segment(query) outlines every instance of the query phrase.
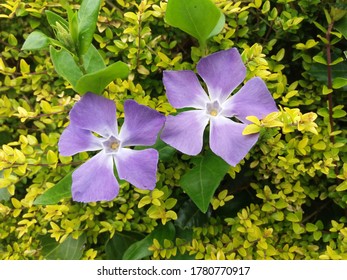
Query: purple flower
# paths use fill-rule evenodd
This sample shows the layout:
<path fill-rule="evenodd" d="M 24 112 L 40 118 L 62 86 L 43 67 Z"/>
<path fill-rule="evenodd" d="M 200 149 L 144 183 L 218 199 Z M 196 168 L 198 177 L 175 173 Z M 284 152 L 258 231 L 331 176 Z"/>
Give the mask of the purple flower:
<path fill-rule="evenodd" d="M 65 156 L 70 156 L 83 151 L 101 151 L 72 173 L 72 196 L 75 201 L 88 202 L 105 200 L 109 201 L 116 197 L 119 191 L 119 184 L 114 174 L 114 164 L 120 179 L 124 179 L 138 188 L 151 190 L 155 187 L 158 158 L 158 153 L 155 149 L 133 150 L 128 147 L 141 145 L 146 146 L 152 145 L 156 142 L 157 136 L 165 121 L 165 117 L 157 112 L 132 100 L 125 101 L 124 105 L 125 121 L 118 134 L 115 103 L 108 99 L 88 92 L 75 104 L 70 113 L 70 123 L 61 136 L 58 144 L 60 153 Z"/>
<path fill-rule="evenodd" d="M 206 84 L 208 91 L 207 95 L 194 72 L 189 70 L 175 71 L 164 71 L 163 81 L 169 102 L 176 108 L 195 108 L 196 110 L 185 111 L 175 116 L 168 116 L 160 139 L 187 155 L 196 155 L 201 152 L 203 145 L 203 136 L 206 126 L 210 123 L 209 141 L 211 150 L 226 161 L 230 165 L 234 166 L 239 163 L 258 140 L 259 134 L 242 135 L 242 131 L 249 122 L 245 118 L 252 114 L 260 119 L 272 112 L 277 111 L 276 105 L 264 82 L 260 78 L 256 77 L 249 80 L 237 93 L 230 97 L 231 93 L 242 83 L 246 75 L 246 69 L 237 50 L 234 48 L 218 52 L 203 58 L 197 63 L 197 72 Z"/>

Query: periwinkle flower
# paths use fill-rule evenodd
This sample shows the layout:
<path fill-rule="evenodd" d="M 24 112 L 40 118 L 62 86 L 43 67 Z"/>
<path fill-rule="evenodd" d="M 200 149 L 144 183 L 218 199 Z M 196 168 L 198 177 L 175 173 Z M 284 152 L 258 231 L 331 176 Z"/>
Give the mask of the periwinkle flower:
<path fill-rule="evenodd" d="M 114 165 L 120 179 L 124 179 L 138 188 L 151 190 L 155 188 L 158 157 L 158 152 L 154 149 L 134 150 L 128 147 L 137 146 L 149 146 L 155 143 L 159 132 L 162 128 L 166 118 L 157 112 L 132 100 L 125 101 L 124 108 L 125 119 L 119 133 L 116 116 L 116 107 L 114 102 L 106 98 L 87 92 L 74 106 L 70 112 L 70 124 L 63 132 L 59 141 L 59 152 L 66 157 L 85 151 L 100 151 L 72 173 L 72 196 L 74 201 L 89 202 L 105 200 L 109 201 L 116 197 L 119 191 L 119 184 L 114 174 Z"/>
<path fill-rule="evenodd" d="M 234 166 L 240 162 L 258 140 L 259 134 L 241 135 L 244 129 L 249 122 L 246 117 L 252 115 L 261 119 L 271 112 L 278 111 L 275 103 L 263 80 L 257 77 L 250 79 L 234 96 L 229 95 L 244 81 L 246 74 L 246 69 L 237 50 L 234 48 L 218 52 L 202 58 L 197 65 L 197 72 L 207 86 L 208 94 L 204 90 L 194 72 L 189 70 L 173 71 L 164 71 L 163 81 L 170 104 L 177 109 L 186 108 L 195 108 L 180 113 L 175 116 L 168 116 L 160 139 L 187 155 L 196 155 L 201 152 L 203 145 L 203 136 L 206 126 L 210 123 L 209 142 L 211 150 L 226 161 L 230 165 Z"/>

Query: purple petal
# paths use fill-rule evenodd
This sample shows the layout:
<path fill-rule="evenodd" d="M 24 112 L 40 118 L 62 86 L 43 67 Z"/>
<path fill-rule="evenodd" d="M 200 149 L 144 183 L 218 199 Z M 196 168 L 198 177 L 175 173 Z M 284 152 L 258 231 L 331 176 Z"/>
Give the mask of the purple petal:
<path fill-rule="evenodd" d="M 90 131 L 82 129 L 70 124 L 63 132 L 59 140 L 58 145 L 59 151 L 61 155 L 65 156 L 69 156 L 85 151 L 96 151 L 102 149 L 102 145 L 97 137 L 93 135 Z"/>
<path fill-rule="evenodd" d="M 187 70 L 183 70 L 181 71 L 164 71 L 163 78 L 163 82 L 166 90 L 166 94 L 170 104 L 176 108 L 192 107 L 195 108 L 204 109 L 205 103 L 209 101 L 209 99 L 206 93 L 202 87 L 196 75 L 193 71 Z"/>
<path fill-rule="evenodd" d="M 72 124 L 77 126 L 80 128 L 94 132 L 95 132 L 104 137 L 107 137 L 112 134 L 117 136 L 118 132 L 117 130 L 116 113 L 116 107 L 113 101 L 98 95 L 88 92 L 75 104 L 70 113 L 70 119 Z"/>
<path fill-rule="evenodd" d="M 161 135 L 161 139 L 165 142 L 183 153 L 190 155 L 196 155 L 201 152 L 203 144 L 203 134 L 206 127 L 209 119 L 203 110 L 192 110 L 190 111 L 183 112 L 175 116 L 168 116 L 163 130 Z"/>
<path fill-rule="evenodd" d="M 142 189 L 151 190 L 155 188 L 156 182 L 156 177 L 158 160 L 159 156 L 157 151 L 155 149 L 137 150 L 133 150 L 125 148 L 122 148 L 114 157 L 119 177 L 119 178 L 127 181 L 136 187 Z"/>
<path fill-rule="evenodd" d="M 222 104 L 228 96 L 233 92 L 235 88 L 241 84 L 244 79 L 246 75 L 246 69 L 242 61 L 241 57 L 236 48 L 233 48 L 225 51 L 220 51 L 203 58 L 198 62 L 197 66 L 197 70 L 199 74 L 203 79 L 208 87 L 208 91 L 212 101 L 217 100 Z"/>
<path fill-rule="evenodd" d="M 114 199 L 117 195 L 119 191 L 119 185 L 114 175 L 113 168 L 114 165 L 112 156 L 105 155 L 105 152 L 100 152 L 85 163 L 80 166 L 72 175 L 72 196 L 73 200 L 81 202 L 109 201 Z"/>
<path fill-rule="evenodd" d="M 229 99 L 222 105 L 224 109 L 222 114 L 229 117 L 234 116 L 240 120 L 245 123 L 250 123 L 246 119 L 246 117 L 251 115 L 255 116 L 260 119 L 264 118 L 267 115 L 272 112 L 278 111 L 274 100 L 266 86 L 265 82 L 259 77 L 255 77 L 250 80 L 233 96 Z"/>
<path fill-rule="evenodd" d="M 162 128 L 165 121 L 165 117 L 156 111 L 145 106 L 139 104 L 132 100 L 126 100 L 124 106 L 125 120 L 120 132 L 119 137 L 122 142 L 122 146 L 148 145 L 152 145 L 156 142 L 157 136 L 159 132 Z"/>
<path fill-rule="evenodd" d="M 252 147 L 257 141 L 259 134 L 245 135 L 247 136 L 241 134 L 246 125 L 244 124 L 234 122 L 231 120 L 224 117 L 219 117 L 217 118 L 211 118 L 210 131 L 210 147 L 213 152 L 217 155 L 224 159 L 229 165 L 235 166 L 244 158 Z"/>

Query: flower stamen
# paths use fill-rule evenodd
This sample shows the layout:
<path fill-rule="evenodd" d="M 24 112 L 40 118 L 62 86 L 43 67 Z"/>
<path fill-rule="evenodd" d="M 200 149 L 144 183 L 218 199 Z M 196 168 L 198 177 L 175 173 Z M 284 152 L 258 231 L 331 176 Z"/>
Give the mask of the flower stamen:
<path fill-rule="evenodd" d="M 218 101 L 216 100 L 214 101 L 206 104 L 206 113 L 211 116 L 216 117 L 214 116 L 218 116 L 219 112 L 220 113 L 222 109 Z"/>
<path fill-rule="evenodd" d="M 118 150 L 119 147 L 119 143 L 117 142 L 113 142 L 111 145 L 111 149 L 114 150 Z"/>
<path fill-rule="evenodd" d="M 102 143 L 105 151 L 107 153 L 116 153 L 118 150 L 121 144 L 120 140 L 119 140 L 115 137 L 114 136 L 110 136 L 109 138 Z"/>
<path fill-rule="evenodd" d="M 217 110 L 211 110 L 210 113 L 211 116 L 217 116 L 218 114 Z"/>

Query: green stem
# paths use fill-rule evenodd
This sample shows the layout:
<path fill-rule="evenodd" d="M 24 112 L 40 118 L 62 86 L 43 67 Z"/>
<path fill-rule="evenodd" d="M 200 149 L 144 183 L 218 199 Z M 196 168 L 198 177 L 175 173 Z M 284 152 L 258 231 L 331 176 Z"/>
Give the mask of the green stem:
<path fill-rule="evenodd" d="M 79 55 L 78 60 L 78 65 L 80 69 L 84 75 L 88 73 L 87 72 L 84 66 L 84 62 L 83 57 Z"/>
<path fill-rule="evenodd" d="M 199 45 L 201 52 L 203 55 L 203 56 L 207 56 L 209 53 L 207 45 L 207 42 L 205 41 L 199 41 Z"/>

